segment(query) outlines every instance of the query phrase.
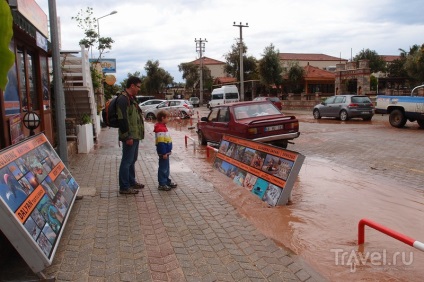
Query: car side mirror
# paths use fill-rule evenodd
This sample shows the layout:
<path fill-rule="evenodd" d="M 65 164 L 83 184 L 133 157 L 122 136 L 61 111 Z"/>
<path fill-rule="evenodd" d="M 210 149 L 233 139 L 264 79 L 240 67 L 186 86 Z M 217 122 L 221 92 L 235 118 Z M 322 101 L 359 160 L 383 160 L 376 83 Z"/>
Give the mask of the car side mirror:
<path fill-rule="evenodd" d="M 325 102 L 321 102 L 321 105 L 326 105 L 326 103 Z"/>
<path fill-rule="evenodd" d="M 201 121 L 208 122 L 208 118 L 207 117 L 203 117 L 202 116 Z"/>

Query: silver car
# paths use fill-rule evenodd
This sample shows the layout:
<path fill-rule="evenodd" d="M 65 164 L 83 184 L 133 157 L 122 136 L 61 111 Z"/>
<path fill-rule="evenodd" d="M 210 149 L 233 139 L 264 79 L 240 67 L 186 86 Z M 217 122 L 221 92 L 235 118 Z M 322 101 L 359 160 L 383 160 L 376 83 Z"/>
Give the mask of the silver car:
<path fill-rule="evenodd" d="M 147 109 L 143 112 L 146 119 L 156 119 L 156 117 L 157 113 L 161 110 L 166 110 L 173 116 L 178 116 L 182 118 L 188 118 L 192 116 L 194 114 L 193 107 L 187 100 L 167 100 L 154 107 L 153 107 Z"/>
<path fill-rule="evenodd" d="M 140 109 L 144 112 L 149 108 L 154 107 L 163 102 L 167 100 L 159 99 L 152 99 L 143 102 L 139 104 Z"/>
<path fill-rule="evenodd" d="M 374 114 L 374 106 L 370 99 L 366 96 L 362 95 L 346 95 L 342 94 L 342 95 L 331 96 L 321 103 L 317 105 L 313 108 L 313 115 L 315 119 L 319 119 L 322 117 L 333 117 L 338 118 L 343 121 L 349 120 L 351 118 L 361 118 L 366 121 L 371 120 Z"/>

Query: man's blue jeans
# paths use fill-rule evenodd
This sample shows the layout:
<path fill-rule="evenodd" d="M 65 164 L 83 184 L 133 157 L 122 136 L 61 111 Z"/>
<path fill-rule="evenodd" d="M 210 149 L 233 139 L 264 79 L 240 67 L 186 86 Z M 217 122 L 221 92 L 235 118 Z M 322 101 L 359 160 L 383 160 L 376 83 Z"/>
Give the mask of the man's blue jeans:
<path fill-rule="evenodd" d="M 133 145 L 129 146 L 124 142 L 122 142 L 122 158 L 119 171 L 119 184 L 120 190 L 126 190 L 135 185 L 136 181 L 135 174 L 135 165 L 138 156 L 139 140 L 133 140 Z"/>
<path fill-rule="evenodd" d="M 169 177 L 170 173 L 170 164 L 169 159 L 170 157 L 169 154 L 167 159 L 165 159 L 161 156 L 159 156 L 159 162 L 158 175 L 158 179 L 159 185 L 163 186 L 164 185 L 168 185 L 171 181 Z"/>

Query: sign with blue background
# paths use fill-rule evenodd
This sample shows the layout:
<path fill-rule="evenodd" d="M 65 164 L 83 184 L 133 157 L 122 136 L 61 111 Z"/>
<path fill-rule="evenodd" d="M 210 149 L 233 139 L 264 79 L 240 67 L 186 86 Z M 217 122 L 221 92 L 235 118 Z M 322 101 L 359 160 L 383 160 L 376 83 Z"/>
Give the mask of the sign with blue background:
<path fill-rule="evenodd" d="M 116 59 L 89 59 L 90 64 L 91 63 L 95 63 L 98 62 L 101 64 L 103 73 L 116 73 Z"/>

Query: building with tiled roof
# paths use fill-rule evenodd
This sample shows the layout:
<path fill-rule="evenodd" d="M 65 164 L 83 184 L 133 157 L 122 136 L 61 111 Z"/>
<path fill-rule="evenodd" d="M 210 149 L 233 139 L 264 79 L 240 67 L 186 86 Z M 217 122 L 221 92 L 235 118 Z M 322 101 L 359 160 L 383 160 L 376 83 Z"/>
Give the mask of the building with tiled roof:
<path fill-rule="evenodd" d="M 347 63 L 348 60 L 327 55 L 323 54 L 301 53 L 279 53 L 280 60 L 283 67 L 288 67 L 293 62 L 298 62 L 299 66 L 304 67 L 310 65 L 322 69 L 327 69 L 331 67 L 335 67 L 338 63 Z"/>
<path fill-rule="evenodd" d="M 304 78 L 303 82 L 304 84 L 303 88 L 306 94 L 310 94 L 314 93 L 319 92 L 327 94 L 333 94 L 335 91 L 335 78 L 336 76 L 334 72 L 328 71 L 309 65 L 303 67 L 304 71 Z"/>
<path fill-rule="evenodd" d="M 211 76 L 214 78 L 221 77 L 225 77 L 226 75 L 225 70 L 224 72 L 224 67 L 226 63 L 221 61 L 206 57 L 203 57 L 203 65 L 210 70 Z M 201 64 L 201 62 L 200 58 L 188 63 L 199 65 Z"/>
<path fill-rule="evenodd" d="M 393 61 L 401 58 L 401 56 L 397 55 L 381 55 L 379 56 L 383 58 L 382 59 L 387 63 L 389 63 L 393 62 Z"/>

